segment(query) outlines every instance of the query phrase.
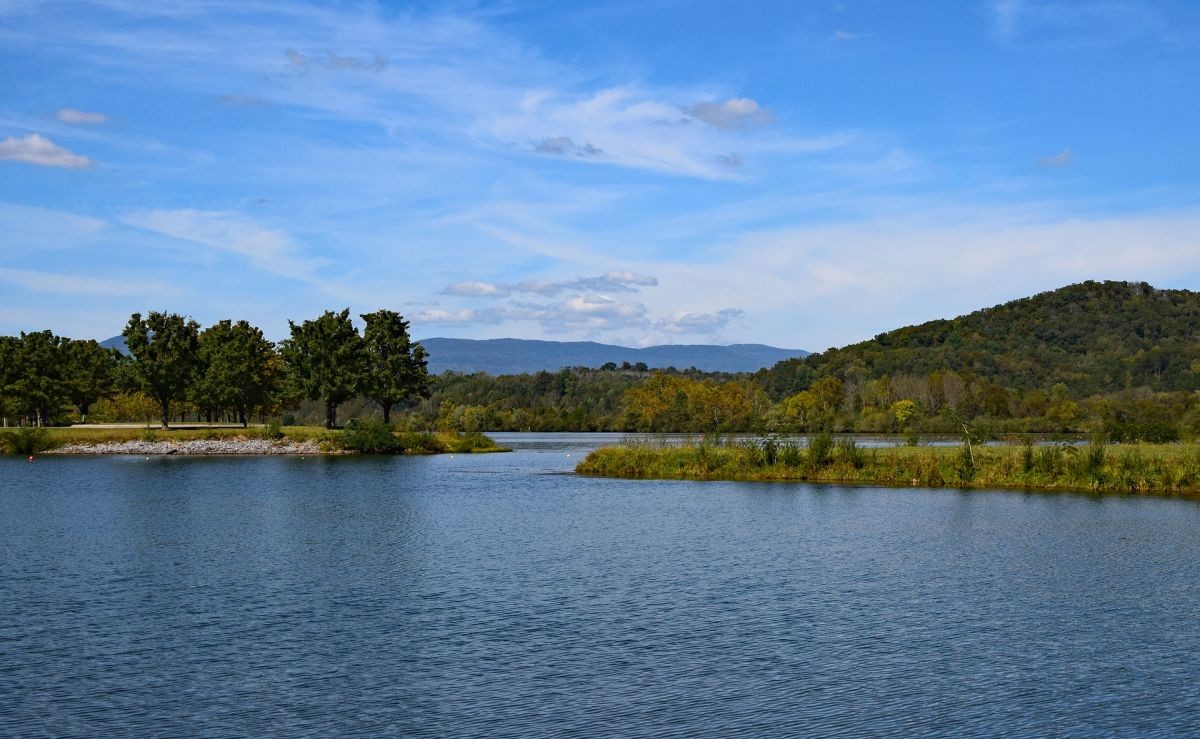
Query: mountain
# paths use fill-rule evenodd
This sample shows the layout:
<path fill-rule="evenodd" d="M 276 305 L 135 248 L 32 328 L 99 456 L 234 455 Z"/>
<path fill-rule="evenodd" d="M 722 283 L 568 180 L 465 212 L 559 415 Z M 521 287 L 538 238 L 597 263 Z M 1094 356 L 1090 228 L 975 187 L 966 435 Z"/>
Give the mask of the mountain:
<path fill-rule="evenodd" d="M 650 368 L 675 367 L 681 369 L 692 367 L 705 371 L 752 372 L 771 366 L 784 359 L 807 356 L 806 351 L 782 349 L 759 344 L 711 345 L 664 345 L 639 349 L 591 342 L 565 342 L 513 339 L 476 340 L 445 338 L 432 338 L 420 341 L 429 353 L 429 371 L 435 375 L 450 370 L 466 373 L 483 372 L 493 375 L 529 373 L 545 370 L 555 371 L 564 367 L 583 366 L 597 368 L 608 362 L 636 364 L 643 361 Z M 123 336 L 115 336 L 99 343 L 103 346 L 128 353 Z"/>
<path fill-rule="evenodd" d="M 929 375 L 936 371 L 952 371 L 969 378 L 981 378 L 1013 389 L 1045 389 L 1062 382 L 1076 397 L 1140 387 L 1166 391 L 1200 389 L 1200 293 L 1183 290 L 1159 290 L 1145 283 L 1088 281 L 945 320 L 937 320 L 880 334 L 871 340 L 781 363 L 759 373 L 759 380 L 774 397 L 781 397 L 808 386 L 814 378 L 833 376 L 846 379 Z"/>
<path fill-rule="evenodd" d="M 484 372 L 492 375 L 530 373 L 544 370 L 549 371 L 578 366 L 597 368 L 609 362 L 636 364 L 641 361 L 651 368 L 675 367 L 681 369 L 692 367 L 705 371 L 752 372 L 771 366 L 782 360 L 807 355 L 806 351 L 783 349 L 759 344 L 709 345 L 665 345 L 642 348 L 634 348 L 591 342 L 565 342 L 513 339 L 476 340 L 447 338 L 431 338 L 420 341 L 429 353 L 429 372 L 436 374 L 451 370 L 467 373 Z"/>
<path fill-rule="evenodd" d="M 116 349 L 122 354 L 128 355 L 129 353 L 124 336 L 118 335 L 99 342 L 100 346 L 111 349 Z"/>

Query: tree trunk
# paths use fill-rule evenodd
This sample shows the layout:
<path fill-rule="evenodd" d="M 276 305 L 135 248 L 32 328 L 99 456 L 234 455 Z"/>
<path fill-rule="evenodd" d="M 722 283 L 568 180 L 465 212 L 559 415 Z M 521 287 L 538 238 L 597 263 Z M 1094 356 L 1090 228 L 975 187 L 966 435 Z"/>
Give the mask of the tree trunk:
<path fill-rule="evenodd" d="M 169 400 L 165 400 L 161 402 L 161 429 L 169 429 Z"/>
<path fill-rule="evenodd" d="M 383 422 L 386 424 L 390 424 L 390 412 L 393 404 L 389 403 L 381 403 L 383 414 Z"/>
<path fill-rule="evenodd" d="M 326 403 L 326 422 L 325 427 L 332 430 L 335 426 L 336 416 L 336 404 L 328 401 Z"/>
<path fill-rule="evenodd" d="M 246 412 L 244 407 L 240 407 L 238 410 L 238 417 L 242 427 L 247 429 L 248 425 L 248 421 Z"/>

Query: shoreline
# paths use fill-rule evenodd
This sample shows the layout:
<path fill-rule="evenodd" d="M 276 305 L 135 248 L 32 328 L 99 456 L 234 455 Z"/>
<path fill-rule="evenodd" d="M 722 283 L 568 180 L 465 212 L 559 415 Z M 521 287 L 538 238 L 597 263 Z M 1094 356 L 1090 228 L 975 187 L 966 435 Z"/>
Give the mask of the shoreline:
<path fill-rule="evenodd" d="M 339 449 L 322 449 L 320 443 L 313 439 L 298 441 L 288 439 L 274 440 L 229 437 L 218 439 L 191 439 L 152 441 L 138 440 L 106 441 L 91 443 L 71 443 L 41 452 L 40 455 L 69 456 L 100 456 L 119 455 L 142 456 L 343 456 L 350 453 Z"/>

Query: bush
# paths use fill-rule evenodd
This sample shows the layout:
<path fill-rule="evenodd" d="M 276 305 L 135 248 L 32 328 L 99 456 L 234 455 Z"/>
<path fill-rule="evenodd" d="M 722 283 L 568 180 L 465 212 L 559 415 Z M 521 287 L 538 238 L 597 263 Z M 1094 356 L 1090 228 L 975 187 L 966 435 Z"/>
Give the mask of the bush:
<path fill-rule="evenodd" d="M 345 450 L 366 454 L 394 454 L 403 450 L 403 446 L 393 431 L 391 426 L 380 421 L 366 420 L 349 424 L 337 437 L 338 446 Z"/>
<path fill-rule="evenodd" d="M 28 456 L 36 454 L 51 448 L 54 446 L 49 433 L 47 429 L 40 427 L 22 427 L 11 431 L 0 433 L 0 449 L 9 454 Z"/>
<path fill-rule="evenodd" d="M 829 465 L 832 460 L 832 455 L 834 443 L 832 435 L 826 432 L 822 432 L 814 435 L 808 440 L 808 460 L 811 467 L 816 468 L 822 468 Z"/>
<path fill-rule="evenodd" d="M 159 439 L 155 430 L 148 428 L 140 433 L 140 440 L 149 443 L 154 443 Z"/>
<path fill-rule="evenodd" d="M 283 438 L 284 436 L 281 425 L 277 420 L 271 420 L 264 428 L 261 433 L 263 439 L 270 440 L 278 440 Z"/>
<path fill-rule="evenodd" d="M 399 435 L 398 442 L 402 451 L 417 453 L 439 453 L 449 451 L 445 443 L 433 433 L 427 432 L 406 432 Z"/>
<path fill-rule="evenodd" d="M 864 458 L 861 450 L 852 437 L 845 437 L 837 442 L 837 455 L 840 460 L 851 465 L 856 469 L 861 469 L 864 465 Z"/>

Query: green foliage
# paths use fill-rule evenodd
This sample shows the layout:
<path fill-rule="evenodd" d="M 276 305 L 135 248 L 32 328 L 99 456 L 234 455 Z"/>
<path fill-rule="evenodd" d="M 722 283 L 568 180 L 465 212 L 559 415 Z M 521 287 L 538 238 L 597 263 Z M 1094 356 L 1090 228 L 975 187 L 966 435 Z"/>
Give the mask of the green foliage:
<path fill-rule="evenodd" d="M 836 448 L 836 458 L 841 462 L 848 464 L 856 469 L 860 469 L 865 465 L 865 460 L 862 449 L 858 445 L 853 437 L 845 437 L 837 441 Z"/>
<path fill-rule="evenodd" d="M 412 342 L 408 332 L 409 324 L 400 314 L 386 309 L 360 316 L 365 322 L 363 338 L 366 355 L 366 365 L 360 388 L 361 394 L 376 401 L 382 409 L 384 423 L 390 422 L 391 408 L 415 397 L 428 397 L 430 393 L 430 381 L 427 370 L 427 353 L 419 343 Z"/>
<path fill-rule="evenodd" d="M 140 440 L 149 443 L 154 443 L 158 441 L 158 436 L 155 430 L 147 428 L 140 433 Z"/>
<path fill-rule="evenodd" d="M 337 406 L 355 396 L 361 386 L 367 363 L 367 355 L 363 341 L 349 318 L 349 309 L 338 313 L 327 311 L 317 318 L 299 324 L 289 321 L 291 338 L 282 343 L 282 354 L 300 393 L 309 399 L 321 401 L 325 407 L 325 428 L 335 427 Z"/>
<path fill-rule="evenodd" d="M 159 404 L 162 428 L 168 427 L 171 403 L 184 398 L 195 380 L 201 366 L 199 347 L 199 325 L 195 321 L 176 314 L 150 312 L 145 320 L 137 313 L 132 315 L 123 333 L 128 348 L 134 360 L 132 366 L 132 378 L 136 385 Z"/>
<path fill-rule="evenodd" d="M 82 420 L 86 422 L 91 406 L 99 400 L 112 396 L 117 390 L 118 371 L 124 360 L 123 356 L 115 350 L 102 347 L 94 340 L 68 340 L 62 346 L 62 357 L 64 365 L 64 394 L 78 409 Z"/>
<path fill-rule="evenodd" d="M 283 377 L 283 368 L 275 352 L 274 345 L 266 340 L 261 330 L 244 321 L 221 320 L 199 334 L 199 349 L 203 372 L 193 394 L 198 405 L 207 411 L 210 417 L 224 407 L 235 411 L 239 421 L 245 428 L 248 424 L 248 417 L 254 410 L 268 407 L 277 398 Z"/>
<path fill-rule="evenodd" d="M 818 469 L 828 466 L 833 461 L 833 453 L 834 443 L 832 435 L 827 432 L 813 434 L 809 439 L 807 447 L 807 459 L 811 468 Z"/>
<path fill-rule="evenodd" d="M 36 427 L 32 426 L 0 431 L 0 449 L 8 454 L 27 456 L 36 454 L 52 448 L 56 445 L 48 430 L 42 427 Z"/>
<path fill-rule="evenodd" d="M 369 420 L 349 425 L 338 434 L 336 441 L 340 448 L 349 451 L 368 454 L 393 454 L 404 450 L 401 441 L 397 437 L 390 424 Z"/>
<path fill-rule="evenodd" d="M 262 438 L 268 440 L 276 441 L 285 437 L 280 423 L 277 419 L 271 419 L 264 427 L 261 433 Z"/>

